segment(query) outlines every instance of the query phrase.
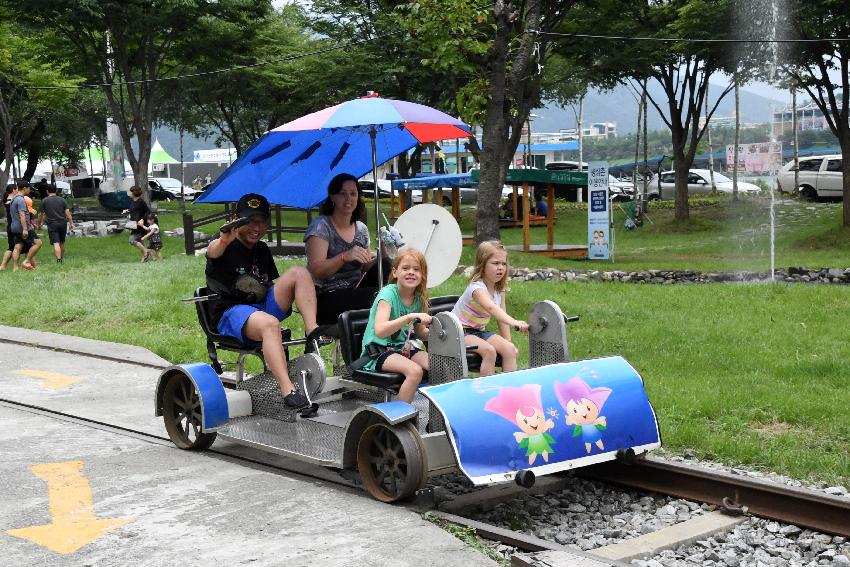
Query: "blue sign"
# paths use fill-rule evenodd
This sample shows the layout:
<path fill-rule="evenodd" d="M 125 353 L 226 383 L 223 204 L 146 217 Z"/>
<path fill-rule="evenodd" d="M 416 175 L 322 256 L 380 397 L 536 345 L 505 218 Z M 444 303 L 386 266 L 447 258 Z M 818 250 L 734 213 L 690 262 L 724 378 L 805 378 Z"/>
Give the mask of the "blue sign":
<path fill-rule="evenodd" d="M 459 467 L 475 485 L 510 480 L 521 470 L 531 470 L 538 476 L 614 459 L 619 449 L 632 448 L 638 453 L 661 446 L 655 414 L 645 393 L 641 377 L 624 358 L 616 356 L 605 358 L 553 365 L 473 379 L 467 379 L 419 389 L 442 412 Z"/>
<path fill-rule="evenodd" d="M 604 161 L 589 162 L 588 187 L 589 202 L 588 215 L 588 259 L 609 259 L 611 251 L 609 245 L 610 219 L 608 185 L 608 163 Z"/>

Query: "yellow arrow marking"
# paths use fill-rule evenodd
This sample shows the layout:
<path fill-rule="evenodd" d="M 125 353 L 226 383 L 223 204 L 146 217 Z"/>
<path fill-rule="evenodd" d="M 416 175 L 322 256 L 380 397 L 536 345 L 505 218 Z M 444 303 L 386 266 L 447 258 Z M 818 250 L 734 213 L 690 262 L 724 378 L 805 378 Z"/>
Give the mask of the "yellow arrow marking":
<path fill-rule="evenodd" d="M 92 492 L 87 478 L 82 474 L 83 461 L 69 461 L 68 462 L 39 464 L 31 467 L 32 472 L 47 483 L 48 487 L 49 506 L 52 519 L 50 524 L 6 531 L 10 535 L 22 538 L 64 555 L 72 553 L 112 530 L 129 522 L 134 518 L 96 519 L 92 503 Z"/>
<path fill-rule="evenodd" d="M 82 378 L 47 371 L 24 369 L 15 371 L 15 373 L 20 375 L 29 376 L 43 380 L 43 385 L 49 388 L 58 389 L 79 382 Z"/>

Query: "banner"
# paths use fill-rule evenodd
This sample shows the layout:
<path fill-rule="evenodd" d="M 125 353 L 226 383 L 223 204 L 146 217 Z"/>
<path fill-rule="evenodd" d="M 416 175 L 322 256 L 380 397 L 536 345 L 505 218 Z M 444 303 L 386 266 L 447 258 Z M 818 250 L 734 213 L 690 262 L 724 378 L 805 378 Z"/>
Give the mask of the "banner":
<path fill-rule="evenodd" d="M 610 203 L 608 192 L 608 161 L 593 161 L 589 163 L 588 182 L 588 258 L 606 260 L 610 258 L 609 239 L 609 207 Z"/>
<path fill-rule="evenodd" d="M 218 149 L 204 150 L 195 150 L 193 153 L 193 162 L 232 162 L 236 157 L 236 152 L 235 148 L 216 148 Z"/>
<path fill-rule="evenodd" d="M 473 379 L 465 379 L 419 389 L 441 412 L 460 470 L 476 485 L 512 480 L 518 470 L 530 470 L 539 476 L 615 459 L 619 450 L 631 448 L 637 453 L 660 447 L 660 437 L 656 416 L 645 392 L 642 378 L 622 356 L 604 358 L 551 365 Z"/>
<path fill-rule="evenodd" d="M 775 174 L 782 167 L 782 142 L 767 142 L 763 143 L 742 144 L 738 146 L 738 159 L 737 168 L 734 162 L 734 145 L 727 145 L 726 152 L 727 168 L 730 172 L 735 170 L 752 174 Z"/>

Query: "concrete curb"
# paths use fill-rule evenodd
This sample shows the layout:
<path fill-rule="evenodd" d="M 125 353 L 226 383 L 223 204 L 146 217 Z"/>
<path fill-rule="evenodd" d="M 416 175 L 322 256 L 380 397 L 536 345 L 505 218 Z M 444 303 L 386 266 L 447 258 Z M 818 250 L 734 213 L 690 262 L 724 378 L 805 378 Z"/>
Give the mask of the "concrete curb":
<path fill-rule="evenodd" d="M 54 333 L 0 325 L 0 341 L 20 345 L 70 353 L 108 360 L 160 369 L 170 366 L 170 362 L 139 346 L 102 341 Z"/>

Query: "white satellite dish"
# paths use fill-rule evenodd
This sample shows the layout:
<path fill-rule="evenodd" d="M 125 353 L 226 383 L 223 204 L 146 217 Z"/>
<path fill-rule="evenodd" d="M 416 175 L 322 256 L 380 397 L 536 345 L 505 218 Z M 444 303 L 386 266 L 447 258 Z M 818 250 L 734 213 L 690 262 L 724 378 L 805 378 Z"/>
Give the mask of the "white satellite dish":
<path fill-rule="evenodd" d="M 462 247 L 462 238 L 460 229 L 454 217 L 443 207 L 433 204 L 420 204 L 407 209 L 397 220 L 394 226 L 401 234 L 406 245 L 421 251 L 427 260 L 428 276 L 427 287 L 432 288 L 446 281 L 454 272 L 460 259 Z"/>

